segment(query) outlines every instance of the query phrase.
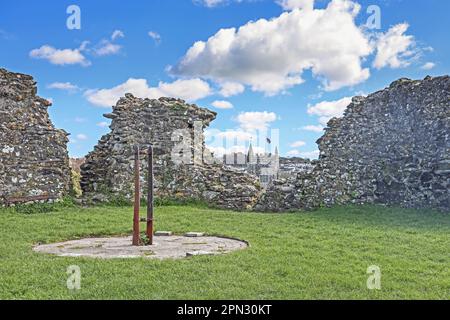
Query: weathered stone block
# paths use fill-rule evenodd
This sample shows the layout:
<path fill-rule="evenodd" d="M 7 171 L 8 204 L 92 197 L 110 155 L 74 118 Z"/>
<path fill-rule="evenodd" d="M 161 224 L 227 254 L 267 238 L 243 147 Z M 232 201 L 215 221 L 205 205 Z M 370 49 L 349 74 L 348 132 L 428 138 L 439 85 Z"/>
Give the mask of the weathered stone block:
<path fill-rule="evenodd" d="M 156 236 L 164 237 L 171 236 L 172 236 L 172 232 L 170 231 L 157 231 L 153 234 Z"/>
<path fill-rule="evenodd" d="M 189 232 L 185 234 L 185 237 L 193 237 L 191 238 L 199 237 L 203 237 L 204 235 L 204 233 L 198 232 Z"/>

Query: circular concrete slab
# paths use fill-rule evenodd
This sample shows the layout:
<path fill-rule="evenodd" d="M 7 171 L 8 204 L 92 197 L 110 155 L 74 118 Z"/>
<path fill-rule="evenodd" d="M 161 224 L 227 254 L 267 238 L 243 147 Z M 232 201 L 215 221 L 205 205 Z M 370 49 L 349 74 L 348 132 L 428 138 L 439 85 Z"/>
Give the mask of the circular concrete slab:
<path fill-rule="evenodd" d="M 126 237 L 96 238 L 90 238 L 51 244 L 34 246 L 33 250 L 40 253 L 45 253 L 65 257 L 86 257 L 106 259 L 123 258 L 137 258 L 141 257 L 159 259 L 178 259 L 192 256 L 225 254 L 237 250 L 241 250 L 247 248 L 248 244 L 243 241 L 227 238 L 203 236 L 204 237 L 168 236 L 163 237 L 154 237 L 154 244 L 151 246 L 132 246 L 132 237 Z"/>

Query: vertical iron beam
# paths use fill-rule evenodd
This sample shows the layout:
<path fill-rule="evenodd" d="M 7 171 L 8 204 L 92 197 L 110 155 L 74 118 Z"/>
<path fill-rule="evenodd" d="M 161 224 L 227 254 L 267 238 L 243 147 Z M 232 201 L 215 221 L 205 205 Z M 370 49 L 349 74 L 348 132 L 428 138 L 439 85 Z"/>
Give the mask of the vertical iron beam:
<path fill-rule="evenodd" d="M 140 221 L 140 163 L 139 159 L 140 153 L 139 147 L 137 144 L 134 149 L 135 157 L 134 162 L 135 184 L 134 207 L 133 232 L 133 246 L 140 246 L 140 225 L 139 227 Z"/>
<path fill-rule="evenodd" d="M 153 150 L 153 146 L 149 144 L 148 153 L 148 186 L 147 209 L 147 236 L 150 245 L 153 245 L 153 241 L 154 227 L 153 223 L 154 215 L 154 185 Z"/>

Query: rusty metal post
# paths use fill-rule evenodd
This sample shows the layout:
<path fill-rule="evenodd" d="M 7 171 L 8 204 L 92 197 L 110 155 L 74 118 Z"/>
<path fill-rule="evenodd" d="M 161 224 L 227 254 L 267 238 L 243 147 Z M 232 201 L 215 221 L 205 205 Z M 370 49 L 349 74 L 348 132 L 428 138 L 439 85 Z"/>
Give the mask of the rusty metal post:
<path fill-rule="evenodd" d="M 153 223 L 154 213 L 154 196 L 153 192 L 154 188 L 154 182 L 153 159 L 153 146 L 149 144 L 148 153 L 148 186 L 147 209 L 147 237 L 149 241 L 149 245 L 153 245 L 153 231 L 154 227 Z"/>
<path fill-rule="evenodd" d="M 140 225 L 139 227 L 140 221 L 140 163 L 139 159 L 140 153 L 139 147 L 137 144 L 134 149 L 135 153 L 134 167 L 135 175 L 135 191 L 134 208 L 133 231 L 133 246 L 140 246 Z"/>

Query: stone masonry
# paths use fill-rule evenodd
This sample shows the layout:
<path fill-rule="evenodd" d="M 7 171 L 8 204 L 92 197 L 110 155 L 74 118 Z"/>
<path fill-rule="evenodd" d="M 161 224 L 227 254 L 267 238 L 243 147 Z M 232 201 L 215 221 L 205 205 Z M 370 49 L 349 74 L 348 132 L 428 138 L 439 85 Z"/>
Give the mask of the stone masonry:
<path fill-rule="evenodd" d="M 88 155 L 81 169 L 82 176 L 81 183 L 85 199 L 93 201 L 109 201 L 122 197 L 131 200 L 133 196 L 133 146 L 139 143 L 143 148 L 141 167 L 144 195 L 147 165 L 144 153 L 148 143 L 152 143 L 155 150 L 155 175 L 156 195 L 160 198 L 197 199 L 222 208 L 241 210 L 283 211 L 309 209 L 325 205 L 375 203 L 416 208 L 436 208 L 449 212 L 450 152 L 449 134 L 450 122 L 450 77 L 444 76 L 417 81 L 406 79 L 397 80 L 387 88 L 365 97 L 355 97 L 343 117 L 330 120 L 324 136 L 319 139 L 320 158 L 311 170 L 300 172 L 293 178 L 274 180 L 264 192 L 257 177 L 219 164 L 205 146 L 203 131 L 216 117 L 215 113 L 177 99 L 163 98 L 157 100 L 139 99 L 127 93 L 106 117 L 112 120 L 110 133 L 102 137 L 95 149 Z M 36 84 L 32 77 L 0 69 L 0 205 L 57 200 L 67 194 L 70 186 L 70 171 L 67 150 L 68 134 L 62 130 L 55 129 L 48 116 L 49 102 L 37 96 Z"/>
<path fill-rule="evenodd" d="M 450 208 L 450 139 L 450 76 L 432 78 L 428 77 L 421 81 L 401 79 L 392 83 L 390 87 L 365 97 L 355 97 L 342 118 L 335 118 L 330 121 L 323 137 L 319 139 L 320 158 L 314 170 L 304 174 L 300 173 L 296 178 L 275 181 L 260 200 L 255 209 L 270 211 L 283 211 L 315 208 L 324 205 L 355 203 L 376 203 L 416 208 L 436 208 L 448 212 Z"/>
<path fill-rule="evenodd" d="M 0 205 L 44 201 L 51 201 L 59 199 L 68 192 L 70 181 L 69 159 L 67 149 L 68 135 L 64 130 L 55 129 L 49 118 L 47 108 L 52 104 L 44 99 L 37 96 L 36 83 L 31 76 L 17 73 L 12 73 L 0 68 Z"/>
<path fill-rule="evenodd" d="M 124 98 L 120 99 L 111 113 L 104 116 L 112 120 L 110 133 L 102 137 L 98 144 L 86 158 L 86 162 L 81 168 L 81 185 L 85 199 L 93 201 L 109 201 L 121 196 L 131 201 L 134 190 L 134 164 L 133 145 L 140 145 L 144 150 L 150 142 L 154 147 L 155 181 L 155 195 L 160 198 L 193 199 L 200 200 L 222 208 L 243 210 L 252 208 L 260 196 L 261 188 L 257 177 L 228 168 L 214 162 L 212 155 L 204 145 L 203 131 L 216 116 L 214 112 L 186 103 L 182 100 L 167 98 L 155 100 L 137 98 L 128 93 Z M 145 176 L 148 170 L 144 153 L 141 158 L 142 191 L 145 195 Z"/>

